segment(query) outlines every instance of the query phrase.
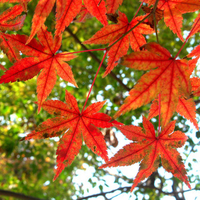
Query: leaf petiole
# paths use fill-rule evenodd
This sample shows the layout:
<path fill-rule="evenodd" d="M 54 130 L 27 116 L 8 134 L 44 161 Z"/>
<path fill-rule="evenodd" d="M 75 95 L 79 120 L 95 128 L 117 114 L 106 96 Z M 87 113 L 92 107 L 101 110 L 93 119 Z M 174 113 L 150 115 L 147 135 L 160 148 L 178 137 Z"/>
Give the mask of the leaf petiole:
<path fill-rule="evenodd" d="M 82 111 L 83 112 L 86 105 L 91 92 L 94 84 L 97 76 L 101 67 L 106 56 L 108 52 L 106 49 L 106 52 L 105 52 L 100 64 L 97 71 L 91 86 L 88 94 L 84 105 L 82 110 L 81 113 L 82 115 Z"/>

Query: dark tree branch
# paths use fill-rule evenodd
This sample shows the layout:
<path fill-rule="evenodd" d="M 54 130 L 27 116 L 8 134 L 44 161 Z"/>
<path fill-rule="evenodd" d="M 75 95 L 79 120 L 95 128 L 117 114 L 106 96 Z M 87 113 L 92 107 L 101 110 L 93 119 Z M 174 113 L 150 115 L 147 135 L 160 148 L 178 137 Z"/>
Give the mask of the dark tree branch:
<path fill-rule="evenodd" d="M 196 105 L 200 103 L 200 100 L 196 100 L 194 101 Z"/>
<path fill-rule="evenodd" d="M 147 189 L 145 188 L 152 189 L 159 191 L 161 193 L 166 194 L 164 195 L 174 196 L 174 197 L 178 196 L 179 193 L 183 193 L 188 192 L 194 190 L 200 190 L 200 189 L 194 188 L 190 190 L 175 191 L 171 192 L 166 192 L 161 189 L 151 185 L 149 186 L 143 185 L 143 183 L 140 184 L 139 183 L 137 187 Z M 130 191 L 131 187 L 120 187 L 118 188 L 107 192 L 103 192 L 92 195 L 87 196 L 76 199 L 79 200 L 84 200 L 95 197 L 100 196 L 104 196 L 110 193 L 113 193 L 117 191 L 125 192 Z"/>
<path fill-rule="evenodd" d="M 75 40 L 77 42 L 86 50 L 88 50 L 88 48 L 83 44 L 82 43 L 79 39 L 71 30 L 71 28 L 70 30 L 68 26 L 65 30 L 69 32 L 70 34 Z M 125 85 L 122 81 L 122 80 L 117 77 L 113 72 L 110 72 L 110 75 L 122 86 L 125 90 L 130 91 L 130 88 Z M 91 57 L 99 63 L 101 63 L 101 60 L 98 59 L 94 53 L 90 52 L 88 52 Z M 102 67 L 106 69 L 106 66 L 103 62 Z"/>
<path fill-rule="evenodd" d="M 21 200 L 44 200 L 42 199 L 41 199 L 29 196 L 19 193 L 17 193 L 5 190 L 0 189 L 0 196 L 5 196 L 17 198 Z"/>
<path fill-rule="evenodd" d="M 102 192 L 97 194 L 91 195 L 84 197 L 76 199 L 79 200 L 84 200 L 94 197 L 100 196 L 104 196 L 104 198 L 106 194 L 112 193 L 116 191 L 121 191 L 125 192 L 130 190 L 132 188 L 130 187 L 121 187 L 107 192 Z"/>

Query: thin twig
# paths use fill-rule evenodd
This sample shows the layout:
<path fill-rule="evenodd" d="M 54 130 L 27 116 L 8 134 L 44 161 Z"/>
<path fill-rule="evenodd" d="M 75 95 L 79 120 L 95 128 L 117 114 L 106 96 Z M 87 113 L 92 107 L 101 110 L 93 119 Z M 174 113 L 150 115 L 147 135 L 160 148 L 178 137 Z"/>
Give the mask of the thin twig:
<path fill-rule="evenodd" d="M 159 120 L 158 133 L 158 137 L 160 135 L 161 131 L 161 94 L 160 92 L 158 96 L 158 100 L 159 108 L 158 106 L 159 110 Z"/>
<path fill-rule="evenodd" d="M 81 114 L 84 110 L 86 105 L 91 92 L 96 79 L 101 67 L 104 60 L 107 54 L 107 51 L 105 52 L 100 64 L 95 76 L 89 91 L 84 105 L 82 109 Z"/>

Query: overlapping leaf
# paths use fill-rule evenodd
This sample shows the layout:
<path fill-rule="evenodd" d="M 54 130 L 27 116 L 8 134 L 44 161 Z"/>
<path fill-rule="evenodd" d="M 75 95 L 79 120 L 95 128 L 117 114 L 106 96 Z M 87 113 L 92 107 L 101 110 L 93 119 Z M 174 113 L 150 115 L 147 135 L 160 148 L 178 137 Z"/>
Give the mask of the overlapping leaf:
<path fill-rule="evenodd" d="M 177 112 L 182 116 L 189 120 L 193 123 L 197 130 L 199 130 L 198 124 L 196 118 L 196 106 L 192 98 L 189 99 L 179 98 L 177 106 L 176 111 Z M 159 108 L 158 104 L 159 104 L 157 99 L 153 101 L 151 106 L 150 111 L 148 118 L 149 119 L 150 119 L 159 115 Z"/>
<path fill-rule="evenodd" d="M 58 35 L 64 31 L 65 27 L 69 26 L 69 25 L 77 15 L 80 11 L 82 6 L 82 0 L 71 0 L 67 1 L 59 0 L 58 2 L 57 0 L 56 15 L 56 20 L 57 18 L 56 25 L 56 35 Z"/>
<path fill-rule="evenodd" d="M 184 41 L 181 31 L 183 18 L 182 15 L 182 14 L 196 11 L 200 9 L 200 1 L 198 0 L 175 0 L 177 1 L 171 0 L 159 0 L 157 7 L 158 9 L 163 10 L 164 10 L 164 20 L 167 26 L 175 33 L 176 33 L 179 38 L 183 41 Z M 156 1 L 157 0 L 144 0 L 143 2 L 147 3 L 150 5 L 154 5 Z M 141 1 L 143 0 L 139 0 Z"/>
<path fill-rule="evenodd" d="M 28 45 L 25 45 L 27 40 L 27 36 L 23 35 L 12 35 L 4 34 L 3 37 L 10 43 L 16 47 L 24 54 L 30 57 L 23 58 L 17 62 L 7 71 L 5 73 L 0 79 L 0 83 L 5 83 L 19 81 L 24 81 L 32 78 L 39 73 L 41 69 L 43 69 L 39 76 L 37 80 L 37 87 L 38 107 L 39 112 L 42 104 L 50 93 L 55 84 L 56 80 L 56 72 L 60 77 L 69 82 L 77 86 L 72 73 L 70 66 L 64 62 L 75 58 L 74 54 L 69 54 L 66 52 L 56 54 L 57 50 L 59 49 L 61 44 L 62 36 L 57 37 L 57 36 L 53 38 L 52 34 L 46 30 L 47 28 L 43 26 L 38 33 L 39 42 L 35 39 L 31 41 Z"/>
<path fill-rule="evenodd" d="M 26 15 L 21 15 L 24 9 L 23 8 L 21 5 L 15 5 L 15 6 L 10 8 L 2 13 L 0 16 L 0 31 L 13 30 L 19 30 L 23 25 Z"/>
<path fill-rule="evenodd" d="M 40 139 L 54 137 L 64 134 L 60 140 L 57 151 L 57 165 L 56 174 L 54 180 L 55 180 L 64 168 L 71 164 L 81 148 L 82 144 L 82 137 L 89 148 L 95 153 L 100 156 L 105 160 L 108 160 L 105 141 L 102 134 L 96 127 L 106 128 L 114 125 L 112 124 L 121 124 L 114 121 L 110 123 L 111 117 L 103 113 L 97 113 L 102 107 L 106 101 L 94 103 L 87 107 L 84 111 L 80 112 L 76 100 L 67 90 L 65 98 L 67 104 L 57 100 L 49 100 L 43 103 L 42 108 L 51 114 L 56 115 L 56 117 L 49 119 L 38 126 L 38 128 L 27 136 L 25 139 Z"/>
<path fill-rule="evenodd" d="M 180 155 L 178 151 L 174 148 L 178 148 L 184 145 L 184 144 L 187 139 L 186 135 L 180 131 L 173 132 L 175 125 L 175 121 L 168 124 L 157 138 L 155 132 L 153 125 L 143 116 L 143 121 L 144 131 L 139 127 L 133 125 L 117 127 L 129 140 L 133 140 L 134 142 L 127 145 L 122 149 L 113 157 L 105 164 L 100 167 L 101 168 L 110 167 L 131 165 L 141 161 L 139 171 L 134 181 L 132 186 L 131 191 L 137 186 L 139 182 L 150 176 L 159 166 L 160 162 L 160 157 L 163 166 L 167 171 L 172 173 L 176 177 L 185 182 L 189 188 L 191 188 L 186 175 L 186 171 Z"/>
<path fill-rule="evenodd" d="M 89 12 L 94 16 L 105 26 L 108 24 L 106 14 L 106 5 L 104 0 L 101 1 L 97 0 L 84 0 L 84 3 Z"/>
<path fill-rule="evenodd" d="M 191 31 L 187 38 L 189 38 L 199 31 L 200 31 L 200 13 L 195 20 L 192 27 Z"/>
<path fill-rule="evenodd" d="M 72 21 L 77 22 L 85 22 L 85 20 L 92 17 L 92 16 L 88 10 L 83 4 L 79 13 L 75 19 Z"/>
<path fill-rule="evenodd" d="M 104 77 L 118 64 L 117 62 L 122 56 L 126 55 L 130 44 L 132 49 L 135 51 L 139 50 L 140 47 L 146 43 L 146 41 L 143 35 L 141 34 L 150 34 L 154 32 L 152 28 L 149 26 L 145 24 L 141 23 L 129 33 L 109 49 L 108 54 L 108 64 L 105 74 L 104 72 Z M 83 43 L 88 44 L 105 44 L 109 43 L 110 45 L 112 44 L 119 38 L 128 31 L 139 23 L 143 18 L 143 16 L 140 16 L 135 18 L 129 23 L 127 18 L 125 14 L 119 12 L 118 23 L 113 25 L 108 25 L 104 27 L 88 40 Z"/>
<path fill-rule="evenodd" d="M 16 61 L 17 61 L 21 59 L 21 57 L 19 53 L 19 51 L 14 44 L 10 43 L 8 40 L 7 41 L 5 37 L 4 39 L 4 34 L 1 34 L 0 32 L 0 49 L 4 50 L 3 51 L 7 56 L 9 60 L 13 63 Z"/>
<path fill-rule="evenodd" d="M 193 49 L 193 51 L 187 56 L 190 57 L 195 57 L 199 58 L 200 56 L 200 45 L 199 45 L 197 46 Z"/>
<path fill-rule="evenodd" d="M 153 28 L 156 28 L 154 27 L 156 23 L 157 25 L 158 23 L 161 19 L 162 19 L 164 15 L 163 10 L 161 10 L 157 8 L 155 12 L 155 22 L 154 21 L 154 15 L 152 14 L 151 14 L 145 22 L 151 26 Z M 145 13 L 149 13 L 153 13 L 153 8 L 150 8 L 146 6 L 143 6 L 142 8 Z"/>
<path fill-rule="evenodd" d="M 128 55 L 124 57 L 123 64 L 130 68 L 142 70 L 151 70 L 143 75 L 133 89 L 129 92 L 129 96 L 125 100 L 124 104 L 120 107 L 119 111 L 115 114 L 115 118 L 116 117 L 132 109 L 135 109 L 150 102 L 151 101 L 156 98 L 159 93 L 161 94 L 161 111 L 162 127 L 166 126 L 173 114 L 176 110 L 178 104 L 179 96 L 184 95 L 187 99 L 191 93 L 191 85 L 189 77 L 190 75 L 188 72 L 188 64 L 186 60 L 176 60 L 172 58 L 170 54 L 167 50 L 156 43 L 150 43 L 144 46 L 150 51 L 135 52 Z"/>
<path fill-rule="evenodd" d="M 6 71 L 6 68 L 2 65 L 0 63 L 0 70 Z"/>
<path fill-rule="evenodd" d="M 123 0 L 106 0 L 106 5 L 107 13 L 110 14 L 114 14 L 115 12 L 121 4 L 122 4 Z"/>

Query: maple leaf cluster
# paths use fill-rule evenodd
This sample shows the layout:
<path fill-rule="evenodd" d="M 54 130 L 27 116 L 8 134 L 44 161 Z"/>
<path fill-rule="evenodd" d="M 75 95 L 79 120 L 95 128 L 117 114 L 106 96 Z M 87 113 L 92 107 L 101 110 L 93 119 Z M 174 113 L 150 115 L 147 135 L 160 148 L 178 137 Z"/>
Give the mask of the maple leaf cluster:
<path fill-rule="evenodd" d="M 140 161 L 140 169 L 135 179 L 131 191 L 140 182 L 152 174 L 158 167 L 161 161 L 164 168 L 185 183 L 190 188 L 185 168 L 180 155 L 175 148 L 183 146 L 188 137 L 180 131 L 173 132 L 175 125 L 175 121 L 170 122 L 175 112 L 190 120 L 198 130 L 195 104 L 192 97 L 200 95 L 200 78 L 191 76 L 193 71 L 200 56 L 200 44 L 184 59 L 177 59 L 181 50 L 176 56 L 172 57 L 169 51 L 155 42 L 147 43 L 144 35 L 157 33 L 156 26 L 163 17 L 166 25 L 184 42 L 183 47 L 190 37 L 200 31 L 200 13 L 196 18 L 186 39 L 182 35 L 181 30 L 183 18 L 182 14 L 200 10 L 200 0 L 194 0 L 189 1 L 183 0 L 140 0 L 149 6 L 143 7 L 145 14 L 140 16 L 134 15 L 130 23 L 125 13 L 117 10 L 124 0 L 66 0 L 39 0 L 34 13 L 30 35 L 9 34 L 8 31 L 16 31 L 22 28 L 25 19 L 28 14 L 28 8 L 29 0 L 1 0 L 2 3 L 19 3 L 0 14 L 0 47 L 14 65 L 8 70 L 1 64 L 0 69 L 6 71 L 0 78 L 0 84 L 19 81 L 25 81 L 39 74 L 37 81 L 37 98 L 38 112 L 42 108 L 55 117 L 45 121 L 23 139 L 42 139 L 61 136 L 57 150 L 57 167 L 54 181 L 64 168 L 71 164 L 80 150 L 83 138 L 87 146 L 96 154 L 102 157 L 107 162 L 100 168 L 130 165 Z M 103 77 L 107 76 L 119 63 L 135 70 L 147 71 L 130 91 L 128 96 L 113 118 L 103 113 L 98 113 L 106 101 L 91 104 L 85 109 L 88 97 L 83 108 L 80 112 L 76 100 L 67 90 L 65 98 L 66 103 L 56 100 L 46 100 L 56 83 L 56 75 L 78 87 L 70 66 L 65 62 L 77 57 L 72 53 L 59 51 L 62 43 L 62 34 L 71 22 L 82 22 L 94 16 L 104 26 L 83 44 L 109 44 L 105 49 L 104 59 L 108 55 L 106 70 Z M 108 128 L 113 126 L 117 127 L 126 137 L 134 142 L 124 147 L 113 157 L 108 160 L 106 144 L 102 133 L 98 128 Z M 123 125 L 114 119 L 127 112 L 138 108 L 152 102 L 148 118 L 143 117 L 144 130 L 139 127 L 131 125 Z M 55 36 L 50 33 L 44 24 L 48 15 L 52 12 L 55 5 Z M 157 134 L 152 124 L 149 120 L 158 115 L 161 120 L 162 131 Z M 130 46 L 133 52 L 127 55 Z M 113 23 L 108 23 L 108 19 L 112 19 Z M 38 39 L 34 38 L 36 34 Z"/>

